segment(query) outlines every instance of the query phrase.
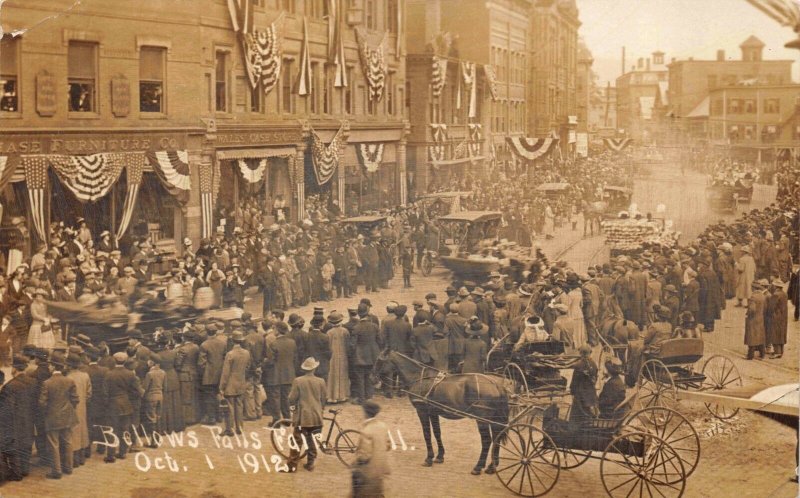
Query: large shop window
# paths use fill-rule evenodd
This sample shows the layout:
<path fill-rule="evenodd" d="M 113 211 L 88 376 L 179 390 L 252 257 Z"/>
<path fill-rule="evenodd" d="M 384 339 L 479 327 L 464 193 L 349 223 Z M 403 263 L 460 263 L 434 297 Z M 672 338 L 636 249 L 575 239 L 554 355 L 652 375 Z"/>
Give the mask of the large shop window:
<path fill-rule="evenodd" d="M 0 111 L 5 112 L 19 112 L 19 108 L 18 95 L 19 91 L 18 84 L 18 39 L 7 34 L 0 39 L 0 87 L 3 91 L 0 95 Z"/>
<path fill-rule="evenodd" d="M 166 49 L 159 47 L 145 47 L 140 48 L 140 80 L 139 84 L 140 100 L 140 112 L 164 113 L 164 107 L 165 56 L 166 55 Z"/>
<path fill-rule="evenodd" d="M 227 65 L 228 54 L 224 51 L 218 50 L 215 55 L 215 71 L 216 75 L 215 92 L 215 108 L 217 112 L 229 112 L 228 99 L 228 63 Z"/>
<path fill-rule="evenodd" d="M 260 179 L 252 183 L 243 177 L 238 159 L 222 160 L 221 167 L 220 189 L 217 204 L 217 219 L 226 218 L 226 230 L 233 230 L 227 226 L 229 218 L 234 226 L 243 226 L 245 218 L 261 223 L 267 221 L 253 214 L 269 215 L 276 216 L 273 209 L 276 201 L 284 205 L 290 204 L 292 193 L 292 186 L 289 173 L 289 163 L 286 157 L 270 157 L 265 159 L 257 158 L 241 159 L 249 170 L 256 170 L 262 160 L 266 160 L 266 166 Z M 245 216 L 244 210 L 249 213 Z"/>
<path fill-rule="evenodd" d="M 70 42 L 68 49 L 68 88 L 69 94 L 68 99 L 70 112 L 96 112 L 97 54 L 97 43 Z"/>

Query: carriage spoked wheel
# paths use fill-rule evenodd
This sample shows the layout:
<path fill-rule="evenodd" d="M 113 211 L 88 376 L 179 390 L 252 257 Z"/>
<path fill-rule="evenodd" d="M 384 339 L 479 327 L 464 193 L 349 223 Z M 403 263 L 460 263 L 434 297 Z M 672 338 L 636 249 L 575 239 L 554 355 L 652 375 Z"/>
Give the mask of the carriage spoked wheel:
<path fill-rule="evenodd" d="M 498 464 L 496 470 L 496 474 L 501 483 L 510 491 L 518 495 L 531 498 L 541 496 L 552 490 L 558 479 L 560 471 L 559 452 L 550 450 L 556 446 L 550 437 L 544 432 L 531 425 L 523 424 L 514 424 L 504 429 L 494 442 L 499 448 Z"/>
<path fill-rule="evenodd" d="M 651 433 L 663 439 L 679 457 L 683 465 L 686 477 L 690 476 L 696 468 L 699 462 L 701 453 L 699 436 L 690 422 L 681 414 L 673 409 L 662 407 L 650 407 L 635 412 L 629 415 L 623 425 L 635 431 Z"/>
<path fill-rule="evenodd" d="M 713 355 L 704 362 L 702 369 L 702 374 L 706 377 L 702 385 L 701 390 L 706 391 L 718 391 L 730 388 L 741 387 L 743 383 L 741 375 L 738 369 L 731 359 L 722 355 Z M 722 405 L 714 403 L 705 403 L 705 406 L 712 415 L 721 420 L 727 420 L 735 416 L 739 412 L 739 408 L 732 408 Z"/>
<path fill-rule="evenodd" d="M 297 439 L 295 435 L 295 431 L 296 427 L 291 419 L 279 419 L 272 424 L 272 429 L 270 433 L 271 440 L 273 447 L 278 454 L 288 460 L 290 458 L 292 447 L 297 448 L 301 451 L 296 458 L 299 460 L 305 457 L 307 452 L 307 448 L 303 443 L 303 438 Z"/>
<path fill-rule="evenodd" d="M 673 408 L 677 405 L 677 390 L 672 375 L 664 363 L 657 359 L 649 359 L 642 366 L 638 376 L 639 395 L 638 397 L 640 408 L 646 408 L 654 406 Z"/>
<path fill-rule="evenodd" d="M 682 461 L 670 444 L 656 435 L 644 432 L 630 432 L 617 435 L 609 444 L 602 456 L 600 467 L 601 478 L 605 489 L 610 497 L 648 496 L 653 497 L 681 497 L 685 489 L 686 474 Z"/>
<path fill-rule="evenodd" d="M 573 449 L 559 448 L 559 464 L 561 469 L 567 470 L 576 468 L 582 465 L 588 461 L 592 454 L 591 451 Z"/>

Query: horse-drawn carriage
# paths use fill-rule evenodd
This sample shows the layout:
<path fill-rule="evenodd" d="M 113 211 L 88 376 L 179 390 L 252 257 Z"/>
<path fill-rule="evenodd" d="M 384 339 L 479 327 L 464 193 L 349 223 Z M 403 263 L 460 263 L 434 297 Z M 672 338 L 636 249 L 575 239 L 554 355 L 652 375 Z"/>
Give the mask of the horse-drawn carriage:
<path fill-rule="evenodd" d="M 726 212 L 735 213 L 737 209 L 739 200 L 737 192 L 735 187 L 727 184 L 717 183 L 719 184 L 713 184 L 707 188 L 707 198 L 711 209 L 718 212 Z"/>
<path fill-rule="evenodd" d="M 488 240 L 496 240 L 502 220 L 502 213 L 494 211 L 464 211 L 443 216 L 438 219 L 440 234 L 440 260 L 444 266 L 458 275 L 472 279 L 483 277 L 500 268 L 501 260 L 493 254 L 481 254 L 481 243 Z"/>
<path fill-rule="evenodd" d="M 487 355 L 486 370 L 502 375 L 508 390 L 516 397 L 531 400 L 538 398 L 552 398 L 567 395 L 567 379 L 561 375 L 560 370 L 572 367 L 577 356 L 565 355 L 565 342 L 546 340 L 526 344 L 517 350 L 513 344 L 508 341 L 510 336 L 506 336 L 495 344 Z"/>

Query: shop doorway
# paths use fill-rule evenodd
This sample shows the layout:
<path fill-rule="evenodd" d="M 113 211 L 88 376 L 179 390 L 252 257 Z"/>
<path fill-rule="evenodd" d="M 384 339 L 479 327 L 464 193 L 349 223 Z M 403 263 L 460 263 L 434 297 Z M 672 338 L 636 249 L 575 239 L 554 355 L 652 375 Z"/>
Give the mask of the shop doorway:
<path fill-rule="evenodd" d="M 225 219 L 225 231 L 232 233 L 233 228 L 239 226 L 249 230 L 256 229 L 259 224 L 267 226 L 280 219 L 289 220 L 292 195 L 292 185 L 289 168 L 289 157 L 269 157 L 267 158 L 255 158 L 223 160 L 221 166 L 220 190 L 217 202 L 218 219 Z M 262 161 L 266 161 L 263 166 L 263 171 L 259 171 Z M 242 168 L 246 168 L 243 174 Z"/>

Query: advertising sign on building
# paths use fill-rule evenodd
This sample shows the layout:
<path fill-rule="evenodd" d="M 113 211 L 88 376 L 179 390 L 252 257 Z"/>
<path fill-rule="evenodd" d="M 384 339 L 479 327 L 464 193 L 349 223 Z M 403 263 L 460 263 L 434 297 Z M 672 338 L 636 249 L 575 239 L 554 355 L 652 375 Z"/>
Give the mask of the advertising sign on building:
<path fill-rule="evenodd" d="M 579 157 L 586 158 L 588 157 L 588 133 L 584 132 L 577 132 L 576 152 Z"/>

